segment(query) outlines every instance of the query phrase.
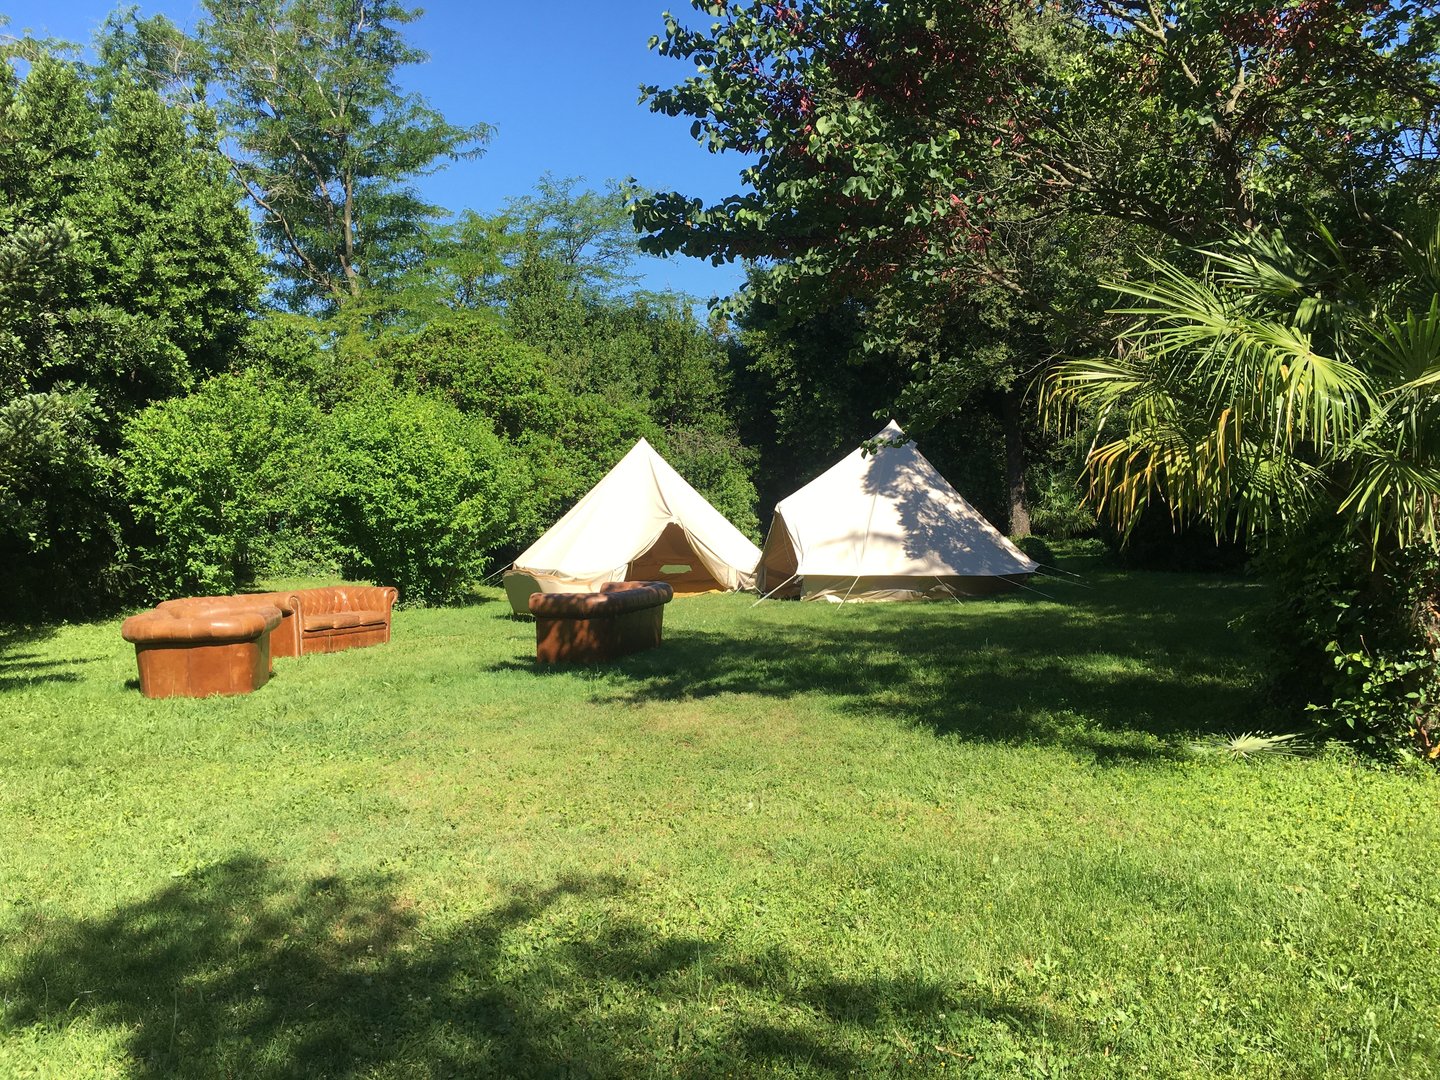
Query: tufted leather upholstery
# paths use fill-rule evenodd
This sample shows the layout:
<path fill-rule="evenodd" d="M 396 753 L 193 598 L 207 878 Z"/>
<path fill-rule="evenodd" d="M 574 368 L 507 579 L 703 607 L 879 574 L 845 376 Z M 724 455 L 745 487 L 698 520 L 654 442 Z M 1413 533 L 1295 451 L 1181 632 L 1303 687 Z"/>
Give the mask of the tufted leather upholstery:
<path fill-rule="evenodd" d="M 270 674 L 270 635 L 283 619 L 280 609 L 262 601 L 245 607 L 230 604 L 153 609 L 126 619 L 121 628 L 122 637 L 135 645 L 141 691 L 148 698 L 248 693 L 264 685 Z"/>
<path fill-rule="evenodd" d="M 669 584 L 660 582 L 610 582 L 603 584 L 599 593 L 534 593 L 528 599 L 529 610 L 533 615 L 557 618 L 604 618 L 662 605 L 673 599 L 673 590 Z"/>
<path fill-rule="evenodd" d="M 669 584 L 658 582 L 612 582 L 604 585 L 600 593 L 537 593 L 529 597 L 529 608 L 536 620 L 536 659 L 540 663 L 602 662 L 661 644 L 664 606 L 674 597 Z"/>
<path fill-rule="evenodd" d="M 250 609 L 258 604 L 275 606 L 281 612 L 281 623 L 271 634 L 271 657 L 292 657 L 300 655 L 301 649 L 299 602 L 295 592 L 276 592 L 181 598 L 163 601 L 155 609 L 195 615 L 222 611 Z"/>
<path fill-rule="evenodd" d="M 300 633 L 300 651 L 304 654 L 335 651 L 389 642 L 392 608 L 399 594 L 391 587 L 346 585 L 296 591 L 295 596 L 298 604 Z"/>

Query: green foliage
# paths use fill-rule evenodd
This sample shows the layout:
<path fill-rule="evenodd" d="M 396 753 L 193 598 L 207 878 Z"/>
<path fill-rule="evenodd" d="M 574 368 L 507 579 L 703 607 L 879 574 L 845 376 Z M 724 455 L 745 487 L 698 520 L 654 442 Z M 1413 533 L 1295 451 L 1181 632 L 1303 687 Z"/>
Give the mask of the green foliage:
<path fill-rule="evenodd" d="M 1294 534 L 1318 515 L 1341 514 L 1341 524 L 1382 555 L 1437 538 L 1434 498 L 1440 491 L 1440 463 L 1428 434 L 1436 419 L 1433 386 L 1440 384 L 1432 342 L 1440 339 L 1440 221 L 1430 221 L 1422 232 L 1398 237 L 1390 251 L 1363 253 L 1359 263 L 1320 228 L 1310 251 L 1274 237 L 1241 237 L 1207 252 L 1211 266 L 1199 277 L 1157 260 L 1154 281 L 1114 286 L 1134 303 L 1119 312 L 1135 318 L 1113 358 L 1069 361 L 1048 380 L 1046 404 L 1056 419 L 1100 417 L 1099 434 L 1087 458 L 1092 500 L 1123 530 L 1157 493 L 1180 521 L 1200 519 L 1243 536 Z"/>
<path fill-rule="evenodd" d="M 1392 761 L 1417 755 L 1439 759 L 1440 727 L 1434 703 L 1440 699 L 1440 680 L 1435 659 L 1440 642 L 1434 605 L 1440 592 L 1440 552 L 1428 546 L 1415 547 L 1374 566 L 1368 546 L 1359 538 L 1334 527 L 1315 529 L 1262 556 L 1262 566 L 1274 583 L 1271 602 L 1257 615 L 1257 637 L 1271 656 L 1271 695 L 1286 705 L 1308 704 L 1312 720 L 1330 734 L 1357 742 L 1378 758 Z"/>
<path fill-rule="evenodd" d="M 122 455 L 124 479 L 130 503 L 145 534 L 135 553 L 147 596 L 228 593 L 254 580 L 257 574 L 333 565 L 334 558 L 327 511 L 331 480 L 320 412 L 312 403 L 283 384 L 266 385 L 251 375 L 222 375 L 207 382 L 192 395 L 153 405 L 127 423 Z"/>
<path fill-rule="evenodd" d="M 694 426 L 670 428 L 655 445 L 670 464 L 723 515 L 743 533 L 759 541 L 761 524 L 756 515 L 756 489 L 750 478 L 759 455 L 727 431 L 712 427 Z"/>
<path fill-rule="evenodd" d="M 740 522 L 754 523 L 753 456 L 741 443 L 734 423 L 729 346 L 717 329 L 701 324 L 688 297 L 621 292 L 631 280 L 637 243 L 619 191 L 577 190 L 578 180 L 545 176 L 533 194 L 509 201 L 505 212 L 490 219 L 471 212 L 429 234 L 425 261 L 385 290 L 372 290 L 331 318 L 337 372 L 363 374 L 365 366 L 406 391 L 437 395 L 467 414 L 485 416 L 525 463 L 530 479 L 512 540 L 522 544 L 544 531 L 642 436 L 674 461 L 704 494 Z"/>
<path fill-rule="evenodd" d="M 363 288 L 391 280 L 412 264 L 439 209 L 423 201 L 412 182 L 450 161 L 478 155 L 490 132 L 485 125 L 454 126 L 418 95 L 401 92 L 396 70 L 427 58 L 404 39 L 401 29 L 421 14 L 391 0 L 261 0 L 255 4 L 207 0 L 193 39 L 188 39 L 161 15 L 144 20 L 112 20 L 100 45 L 108 64 L 132 69 L 151 82 L 197 102 L 214 105 L 231 164 L 259 215 L 260 234 L 284 283 L 280 295 L 293 306 L 330 309 L 359 295 Z"/>
<path fill-rule="evenodd" d="M 1440 103 L 1436 85 L 1439 15 L 1433 5 L 1413 3 L 1353 3 L 1223 0 L 1117 5 L 1080 0 L 1065 5 L 1069 19 L 1051 22 L 1042 48 L 1057 50 L 1068 62 L 1045 65 L 1049 77 L 1026 90 L 1021 124 L 1029 138 L 1018 151 L 1041 188 L 1109 216 L 1134 220 L 1188 244 L 1207 242 L 1228 229 L 1256 227 L 1261 221 L 1296 226 L 1318 205 L 1342 199 L 1351 212 L 1333 224 L 1353 238 L 1376 239 L 1415 202 L 1433 198 L 1438 178 L 1434 148 L 1420 145 Z"/>
<path fill-rule="evenodd" d="M 97 429 L 103 415 L 91 390 L 61 389 L 0 400 L 0 585 L 12 613 L 94 610 L 130 584 L 120 560 L 121 543 L 115 461 L 100 448 Z"/>
<path fill-rule="evenodd" d="M 528 263 L 549 263 L 569 293 L 588 298 L 614 298 L 618 290 L 635 284 L 634 263 L 639 243 L 629 215 L 626 193 L 612 182 L 604 191 L 577 188 L 584 182 L 581 177 L 558 178 L 548 173 L 539 179 L 534 193 L 507 201 L 504 218 L 512 224 L 514 257 L 511 265 L 521 269 Z M 523 290 L 501 291 L 503 301 L 523 299 Z"/>
<path fill-rule="evenodd" d="M 1075 468 L 1067 454 L 1058 461 L 1046 461 L 1041 467 L 1033 468 L 1026 480 L 1031 497 L 1030 510 L 1032 528 L 1038 534 L 1055 539 L 1070 539 L 1094 535 L 1096 531 L 1096 521 L 1094 511 L 1085 504 L 1082 492 L 1075 481 Z"/>
<path fill-rule="evenodd" d="M 1280 671 L 1313 672 L 1320 652 L 1333 654 L 1336 671 L 1304 687 L 1305 699 L 1340 716 L 1364 741 L 1400 750 L 1411 742 L 1429 752 L 1432 671 L 1440 642 L 1432 607 L 1436 578 L 1427 566 L 1437 543 L 1436 495 L 1440 493 L 1440 462 L 1434 438 L 1439 377 L 1434 344 L 1440 337 L 1440 224 L 1432 220 L 1421 230 L 1396 236 L 1387 250 L 1348 252 L 1322 227 L 1305 249 L 1276 236 L 1249 236 L 1206 252 L 1211 264 L 1199 277 L 1157 260 L 1154 281 L 1116 286 L 1135 301 L 1121 312 L 1134 318 L 1113 358 L 1067 361 L 1052 374 L 1046 404 L 1060 420 L 1099 418 L 1087 465 L 1091 500 L 1122 530 L 1134 529 L 1154 499 L 1180 524 L 1198 522 L 1223 535 L 1266 542 L 1286 584 L 1282 624 L 1271 640 L 1292 641 L 1305 663 L 1282 665 Z"/>
<path fill-rule="evenodd" d="M 41 392 L 69 382 L 88 386 L 111 418 L 187 388 L 205 374 L 219 371 L 242 333 L 260 285 L 258 261 L 238 196 L 214 147 L 188 128 L 184 114 L 138 86 L 123 85 L 103 103 L 92 99 L 93 82 L 72 65 L 48 58 L 39 60 L 21 82 L 7 66 L 0 75 L 0 331 L 0 384 L 21 392 Z"/>
<path fill-rule="evenodd" d="M 510 452 L 481 417 L 467 416 L 436 398 L 386 391 L 369 393 L 337 407 L 328 418 L 329 448 L 337 475 L 332 496 L 346 571 L 398 588 L 407 603 L 443 602 L 455 599 L 483 577 L 491 550 L 510 535 L 522 490 L 521 474 Z"/>
<path fill-rule="evenodd" d="M 710 149 L 759 156 L 740 176 L 750 190 L 709 206 L 677 192 L 639 196 L 634 210 L 647 250 L 719 259 L 777 259 L 766 280 L 772 294 L 807 307 L 908 277 L 938 285 L 940 277 L 973 281 L 973 262 L 963 255 L 980 244 L 996 153 L 970 124 L 979 115 L 999 120 L 1003 107 L 995 98 L 1007 90 L 996 64 L 1013 51 L 1007 22 L 996 7 L 933 2 L 887 5 L 845 0 L 795 7 L 756 2 L 712 6 L 696 0 L 693 6 L 713 16 L 708 30 L 689 30 L 667 14 L 664 36 L 650 42 L 662 55 L 696 63 L 696 73 L 674 88 L 645 87 L 652 111 L 693 118 L 691 136 Z"/>
<path fill-rule="evenodd" d="M 227 364 L 241 337 L 261 282 L 258 256 L 222 159 L 201 129 L 134 80 L 97 75 L 33 43 L 24 80 L 9 61 L 0 66 L 0 461 L 0 585 L 18 613 L 96 610 L 135 587 L 137 570 L 124 559 L 131 522 L 114 456 L 126 418 L 152 401 L 181 392 Z"/>
<path fill-rule="evenodd" d="M 520 342 L 506 332 L 496 315 L 484 311 L 464 312 L 433 320 L 415 333 L 394 332 L 377 338 L 372 347 L 378 366 L 391 373 L 403 390 L 440 397 L 458 410 L 487 416 L 497 432 L 515 440 L 528 432 L 548 432 L 555 428 L 565 397 L 551 370 L 551 362 L 543 352 Z"/>
<path fill-rule="evenodd" d="M 1057 565 L 1058 560 L 1053 549 L 1042 539 L 1038 536 L 1032 534 L 1023 536 L 1012 537 L 1012 542 L 1029 558 L 1045 567 L 1053 567 Z"/>
<path fill-rule="evenodd" d="M 357 348 L 368 354 L 377 371 L 398 389 L 438 399 L 465 416 L 486 422 L 513 450 L 523 472 L 525 495 L 514 503 L 515 517 L 505 539 L 522 545 L 535 538 L 602 477 L 640 437 L 659 438 L 659 428 L 640 411 L 594 394 L 567 393 L 554 373 L 552 361 L 540 351 L 513 338 L 490 312 L 461 311 L 433 320 L 418 332 L 391 331 Z"/>

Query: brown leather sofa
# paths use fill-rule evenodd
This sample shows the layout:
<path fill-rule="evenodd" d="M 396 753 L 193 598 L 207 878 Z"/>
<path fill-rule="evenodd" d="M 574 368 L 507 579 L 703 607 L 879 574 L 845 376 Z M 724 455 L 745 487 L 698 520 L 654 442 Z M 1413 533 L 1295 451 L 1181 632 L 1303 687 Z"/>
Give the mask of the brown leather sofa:
<path fill-rule="evenodd" d="M 275 606 L 281 613 L 281 622 L 271 634 L 270 657 L 295 657 L 301 654 L 299 599 L 295 591 L 200 597 L 191 597 L 168 600 L 156 605 L 156 610 L 172 612 L 183 615 L 198 615 L 219 611 L 246 610 L 259 605 Z"/>
<path fill-rule="evenodd" d="M 303 655 L 337 652 L 345 649 L 386 643 L 390 640 L 392 610 L 399 593 L 392 587 L 345 585 L 294 591 L 298 613 L 298 650 Z"/>
<path fill-rule="evenodd" d="M 282 622 L 281 610 L 268 603 L 254 603 L 247 607 L 228 605 L 192 610 L 156 608 L 129 618 L 122 625 L 122 637 L 135 645 L 141 692 L 148 698 L 179 696 L 202 697 L 218 694 L 249 694 L 269 681 L 271 633 Z"/>
<path fill-rule="evenodd" d="M 661 643 L 664 607 L 674 596 L 669 584 L 658 582 L 612 582 L 604 584 L 598 593 L 537 593 L 529 596 L 528 607 L 536 622 L 536 660 L 542 664 L 603 662 L 657 646 Z"/>

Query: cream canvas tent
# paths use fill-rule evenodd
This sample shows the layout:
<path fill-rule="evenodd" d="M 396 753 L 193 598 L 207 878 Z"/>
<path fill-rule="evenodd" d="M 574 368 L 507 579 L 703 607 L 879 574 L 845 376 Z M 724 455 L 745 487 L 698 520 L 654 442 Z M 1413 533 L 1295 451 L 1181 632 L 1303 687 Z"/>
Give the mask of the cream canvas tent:
<path fill-rule="evenodd" d="M 915 599 L 987 594 L 1016 586 L 1039 567 L 980 515 L 908 441 L 899 446 L 883 444 L 870 456 L 861 447 L 777 506 L 757 572 L 761 595 L 819 598 L 835 601 Z M 876 437 L 887 442 L 906 439 L 893 420 Z"/>
<path fill-rule="evenodd" d="M 678 594 L 752 588 L 759 549 L 690 485 L 642 438 L 603 479 L 549 530 L 517 558 L 506 578 L 506 590 L 517 613 L 526 613 L 529 594 L 535 591 L 597 591 L 605 582 L 621 580 L 667 581 Z"/>

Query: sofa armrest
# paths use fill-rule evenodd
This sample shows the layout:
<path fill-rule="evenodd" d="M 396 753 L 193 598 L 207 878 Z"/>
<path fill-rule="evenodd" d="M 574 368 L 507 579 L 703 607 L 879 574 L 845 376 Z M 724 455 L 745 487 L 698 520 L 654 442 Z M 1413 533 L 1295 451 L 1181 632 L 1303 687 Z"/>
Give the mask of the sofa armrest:
<path fill-rule="evenodd" d="M 298 657 L 301 651 L 302 619 L 300 602 L 298 593 L 292 592 L 273 592 L 259 595 L 279 609 L 282 615 L 280 625 L 271 633 L 273 655 L 287 657 Z"/>
<path fill-rule="evenodd" d="M 344 590 L 348 608 L 352 610 L 361 610 L 384 611 L 388 616 L 398 598 L 398 590 L 393 587 L 377 586 L 346 586 Z"/>

